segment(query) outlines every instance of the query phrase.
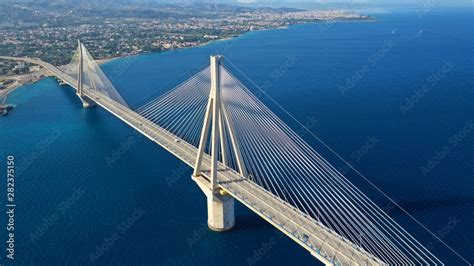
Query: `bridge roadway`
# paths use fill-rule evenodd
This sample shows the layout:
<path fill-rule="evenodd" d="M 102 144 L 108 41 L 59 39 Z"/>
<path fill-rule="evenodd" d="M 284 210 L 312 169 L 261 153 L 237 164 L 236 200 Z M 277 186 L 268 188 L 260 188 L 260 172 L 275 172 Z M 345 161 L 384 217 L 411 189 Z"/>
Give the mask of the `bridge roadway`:
<path fill-rule="evenodd" d="M 314 219 L 252 182 L 242 177 L 239 173 L 220 164 L 218 174 L 219 188 L 225 191 L 306 249 L 319 260 L 327 265 L 386 265 L 385 263 Z M 151 122 L 132 110 L 88 88 L 84 88 L 84 95 L 106 110 L 168 151 L 193 168 L 198 151 L 196 147 L 180 139 L 163 128 Z M 0 57 L 0 59 L 18 60 L 43 66 L 57 77 L 73 87 L 77 90 L 77 80 L 50 64 L 36 59 L 24 58 Z M 211 157 L 205 153 L 203 160 L 203 169 L 210 169 Z M 210 180 L 208 173 L 204 171 L 203 178 Z"/>
<path fill-rule="evenodd" d="M 73 87 L 77 90 L 77 80 L 70 76 L 51 64 L 43 61 L 39 59 L 37 59 L 26 57 L 18 57 L 0 56 L 0 59 L 7 60 L 16 61 L 20 61 L 37 65 L 41 66 L 50 72 L 55 76 L 59 78 L 65 82 L 69 85 Z"/>

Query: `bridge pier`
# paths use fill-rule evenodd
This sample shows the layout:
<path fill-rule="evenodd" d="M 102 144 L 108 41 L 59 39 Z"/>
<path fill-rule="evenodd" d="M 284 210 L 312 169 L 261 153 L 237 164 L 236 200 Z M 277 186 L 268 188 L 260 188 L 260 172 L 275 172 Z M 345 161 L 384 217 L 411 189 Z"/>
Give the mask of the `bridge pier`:
<path fill-rule="evenodd" d="M 232 144 L 234 155 L 236 159 L 240 174 L 244 177 L 243 166 L 237 140 L 234 136 L 232 124 L 228 121 L 226 111 L 221 100 L 220 89 L 221 85 L 220 68 L 222 56 L 210 56 L 210 67 L 211 87 L 199 144 L 198 152 L 192 178 L 193 178 L 207 197 L 208 219 L 208 225 L 211 230 L 218 231 L 226 231 L 230 229 L 235 225 L 234 204 L 234 198 L 226 193 L 219 185 L 218 178 L 218 172 L 224 168 L 225 172 L 229 149 L 227 139 L 228 136 Z M 211 156 L 209 173 L 205 174 L 202 170 L 202 163 L 210 134 L 210 140 Z M 219 147 L 221 151 L 222 161 L 219 160 Z"/>
<path fill-rule="evenodd" d="M 77 91 L 77 95 L 81 100 L 84 108 L 88 108 L 90 107 L 95 106 L 95 102 L 84 96 L 83 83 L 84 66 L 83 51 L 81 42 L 78 40 L 79 57 L 78 78 Z"/>
<path fill-rule="evenodd" d="M 89 108 L 95 106 L 95 102 L 84 96 L 82 96 L 79 94 L 76 95 L 80 98 L 80 99 L 82 102 L 83 108 Z"/>
<path fill-rule="evenodd" d="M 209 181 L 201 176 L 192 176 L 192 178 L 198 185 L 204 193 L 206 195 L 207 201 L 208 218 L 207 222 L 210 229 L 214 231 L 221 232 L 226 231 L 232 229 L 235 224 L 234 203 L 234 198 L 221 189 L 213 190 L 210 185 Z"/>
<path fill-rule="evenodd" d="M 218 193 L 212 193 L 209 195 L 207 195 L 208 221 L 208 226 L 211 230 L 220 232 L 230 230 L 235 225 L 234 202 L 234 198 L 226 194 L 222 195 Z"/>

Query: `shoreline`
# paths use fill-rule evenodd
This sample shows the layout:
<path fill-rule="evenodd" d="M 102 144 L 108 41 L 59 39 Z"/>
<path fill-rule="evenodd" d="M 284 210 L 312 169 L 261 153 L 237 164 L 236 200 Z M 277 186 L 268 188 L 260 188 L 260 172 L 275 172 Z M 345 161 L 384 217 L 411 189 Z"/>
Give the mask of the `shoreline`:
<path fill-rule="evenodd" d="M 43 70 L 37 70 L 27 74 L 8 76 L 3 76 L 0 78 L 8 80 L 15 80 L 5 88 L 1 90 L 0 91 L 0 107 L 8 106 L 7 100 L 9 95 L 9 94 L 22 87 L 29 84 L 33 84 L 39 81 L 45 77 L 48 76 Z"/>
<path fill-rule="evenodd" d="M 368 16 L 370 17 L 365 18 L 355 19 L 346 19 L 324 20 L 316 21 L 299 23 L 295 23 L 290 25 L 271 28 L 265 28 L 254 30 L 250 30 L 234 36 L 211 40 L 193 46 L 176 48 L 158 51 L 145 51 L 138 53 L 134 54 L 130 54 L 101 59 L 95 60 L 99 65 L 106 64 L 113 61 L 124 58 L 144 55 L 151 54 L 156 54 L 177 51 L 194 48 L 201 47 L 212 44 L 212 43 L 233 40 L 240 37 L 252 32 L 257 32 L 273 30 L 284 30 L 294 26 L 316 24 L 332 23 L 351 22 L 361 22 L 370 23 L 377 22 L 377 18 Z"/>
<path fill-rule="evenodd" d="M 209 45 L 213 43 L 218 42 L 233 40 L 240 37 L 252 32 L 257 32 L 273 30 L 285 30 L 291 27 L 302 25 L 319 24 L 328 24 L 348 22 L 359 22 L 372 23 L 378 21 L 376 17 L 363 15 L 363 18 L 362 16 L 356 19 L 351 18 L 343 19 L 334 19 L 322 20 L 307 22 L 294 23 L 289 25 L 270 28 L 265 28 L 253 30 L 249 30 L 242 33 L 231 36 L 210 40 L 193 46 L 185 47 L 174 48 L 165 50 L 157 51 L 143 51 L 139 53 L 133 54 L 129 54 L 108 58 L 100 59 L 95 60 L 99 65 L 106 64 L 113 61 L 124 58 L 144 55 L 149 54 L 156 54 L 183 50 L 193 48 L 201 47 Z"/>
<path fill-rule="evenodd" d="M 100 59 L 96 60 L 97 64 L 101 65 L 109 63 L 113 61 L 129 57 L 140 56 L 148 54 L 171 52 L 175 51 L 206 46 L 216 42 L 229 41 L 240 37 L 251 32 L 256 32 L 272 30 L 284 30 L 294 26 L 312 24 L 336 23 L 345 22 L 377 22 L 376 18 L 371 16 L 364 17 L 361 17 L 357 19 L 349 19 L 323 20 L 307 22 L 296 23 L 289 25 L 270 28 L 265 28 L 254 30 L 249 30 L 242 33 L 217 39 L 207 41 L 194 46 L 174 48 L 166 50 L 156 51 L 145 51 L 134 54 L 130 54 Z M 42 69 L 27 74 L 11 76 L 2 76 L 2 78 L 9 79 L 15 79 L 16 81 L 8 87 L 0 91 L 0 107 L 5 107 L 9 106 L 7 102 L 8 95 L 18 89 L 26 85 L 35 83 L 46 77 L 50 77 L 50 75 Z M 23 82 L 19 81 L 20 77 L 28 76 L 32 79 Z M 34 77 L 35 75 L 39 76 Z"/>

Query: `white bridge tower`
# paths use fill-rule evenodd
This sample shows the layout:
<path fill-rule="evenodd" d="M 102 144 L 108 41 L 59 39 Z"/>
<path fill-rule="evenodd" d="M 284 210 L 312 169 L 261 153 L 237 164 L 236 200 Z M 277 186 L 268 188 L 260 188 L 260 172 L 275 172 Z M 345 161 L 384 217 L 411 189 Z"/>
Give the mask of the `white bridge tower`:
<path fill-rule="evenodd" d="M 84 95 L 84 89 L 83 85 L 84 77 L 83 79 L 84 71 L 84 55 L 83 46 L 79 39 L 78 41 L 78 53 L 79 51 L 78 74 L 77 94 L 80 99 L 81 99 L 84 108 L 87 108 L 95 105 L 96 104 Z"/>
<path fill-rule="evenodd" d="M 204 122 L 201 134 L 198 152 L 193 174 L 193 178 L 205 194 L 207 198 L 208 218 L 208 225 L 211 230 L 218 231 L 225 231 L 230 229 L 235 225 L 234 208 L 234 198 L 218 187 L 218 172 L 227 170 L 226 159 L 228 155 L 227 140 L 225 132 L 228 132 L 229 137 L 240 174 L 244 176 L 244 170 L 241 156 L 237 140 L 234 136 L 234 130 L 232 124 L 228 121 L 225 107 L 221 100 L 220 81 L 220 64 L 224 57 L 216 55 L 210 57 L 211 87 Z M 211 131 L 210 150 L 211 148 L 211 165 L 207 175 L 203 175 L 202 163 L 207 142 L 209 138 L 209 131 Z M 222 162 L 220 169 L 218 160 L 219 154 L 219 146 L 221 148 Z"/>

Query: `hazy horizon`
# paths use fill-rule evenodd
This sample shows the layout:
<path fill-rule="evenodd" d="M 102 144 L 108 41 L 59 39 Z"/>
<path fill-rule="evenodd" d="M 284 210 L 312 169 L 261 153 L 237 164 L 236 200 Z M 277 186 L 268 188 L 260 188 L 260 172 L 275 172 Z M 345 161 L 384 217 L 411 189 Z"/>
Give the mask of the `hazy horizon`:
<path fill-rule="evenodd" d="M 437 6 L 441 7 L 454 6 L 474 6 L 473 2 L 468 0 L 456 0 L 452 1 L 446 0 L 419 0 L 415 1 L 405 0 L 386 0 L 382 1 L 370 0 L 308 0 L 304 1 L 298 0 L 177 0 L 101 0 L 38 0 L 4 0 L 4 3 L 39 2 L 79 3 L 120 3 L 161 3 L 172 4 L 195 3 L 226 4 L 254 5 L 257 6 L 278 6 L 276 7 L 284 6 L 288 7 L 309 6 L 317 7 L 318 6 L 345 6 L 349 5 L 354 6 L 389 7 L 398 6 Z"/>

